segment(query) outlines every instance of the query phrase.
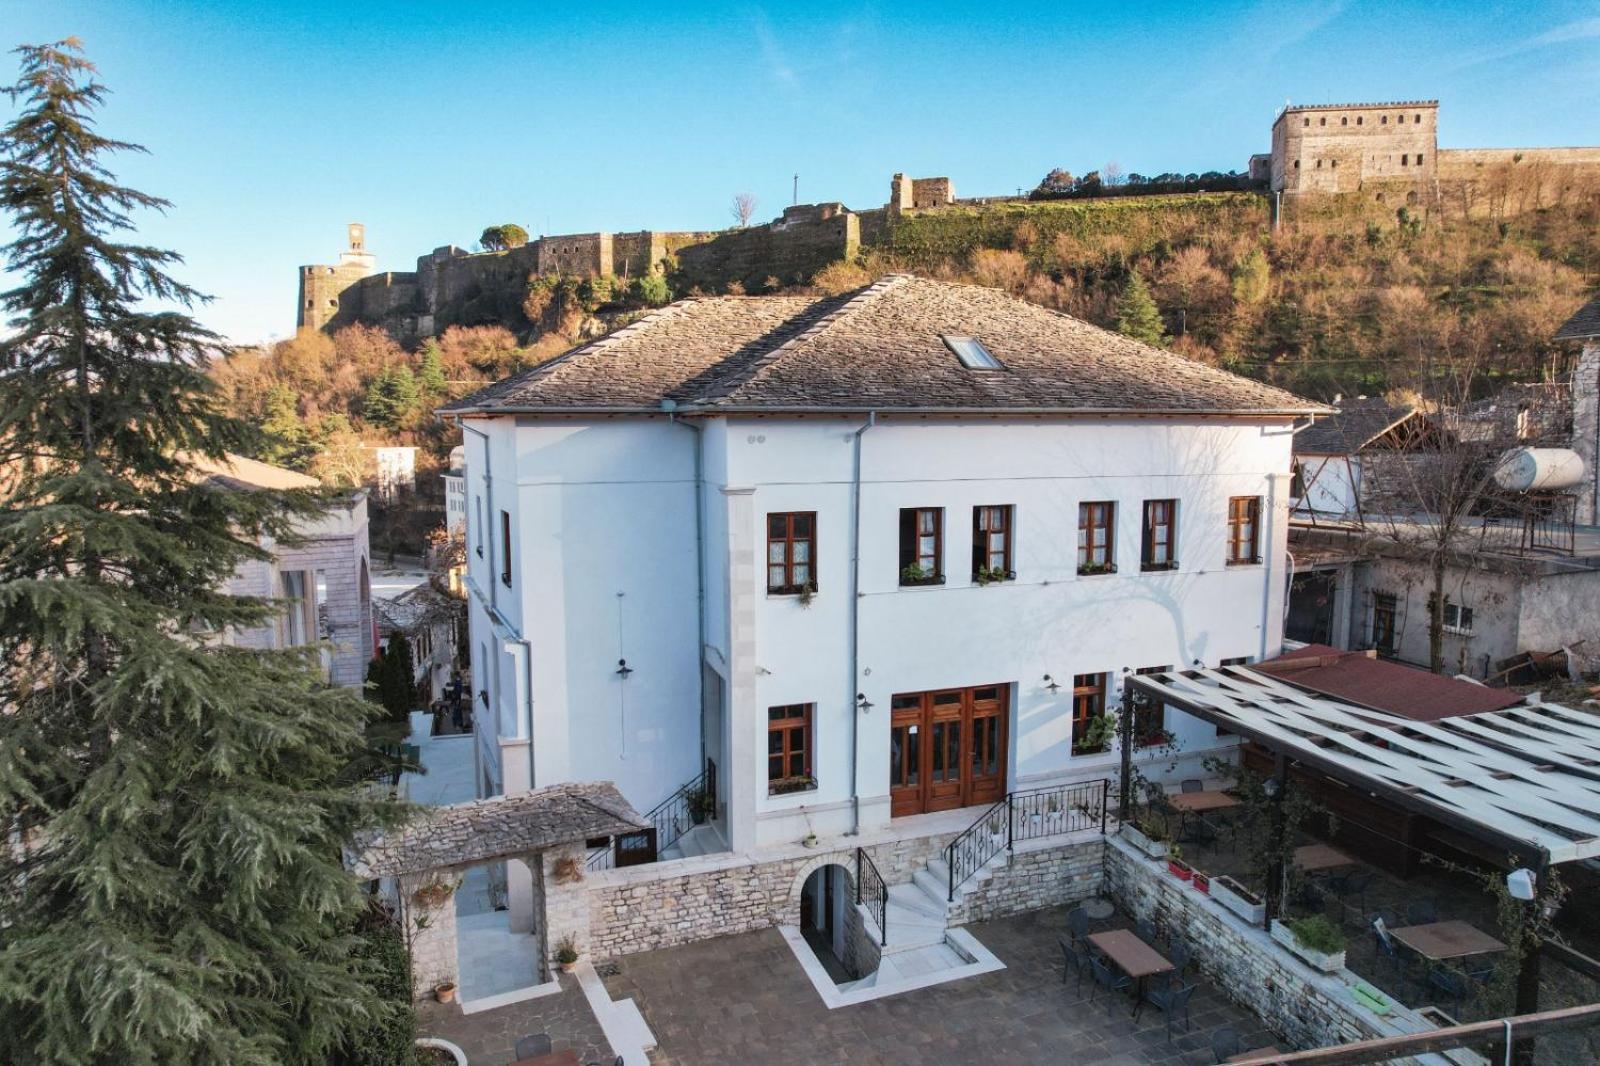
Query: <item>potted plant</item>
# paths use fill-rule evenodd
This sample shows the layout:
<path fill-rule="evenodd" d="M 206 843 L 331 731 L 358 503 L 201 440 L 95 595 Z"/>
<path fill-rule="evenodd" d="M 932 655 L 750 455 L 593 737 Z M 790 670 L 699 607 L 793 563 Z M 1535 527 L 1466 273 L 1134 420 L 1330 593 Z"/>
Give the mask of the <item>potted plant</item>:
<path fill-rule="evenodd" d="M 1145 855 L 1153 859 L 1161 860 L 1166 857 L 1168 848 L 1163 831 L 1156 825 L 1130 821 L 1122 823 L 1121 832 L 1124 837 Z"/>
<path fill-rule="evenodd" d="M 981 586 L 993 583 L 1001 583 L 1015 576 L 1000 567 L 978 567 L 973 574 L 973 581 Z"/>
<path fill-rule="evenodd" d="M 1231 876 L 1219 875 L 1210 881 L 1211 895 L 1220 905 L 1252 925 L 1258 926 L 1265 920 L 1265 903 L 1262 897 Z"/>
<path fill-rule="evenodd" d="M 714 799 L 706 790 L 697 788 L 689 791 L 685 797 L 686 803 L 691 820 L 694 825 L 703 825 L 714 808 Z"/>
<path fill-rule="evenodd" d="M 1073 744 L 1073 754 L 1090 754 L 1104 752 L 1109 748 L 1110 741 L 1116 734 L 1116 718 L 1110 714 L 1102 714 L 1088 720 L 1083 736 Z"/>
<path fill-rule="evenodd" d="M 439 881 L 435 880 L 419 887 L 412 894 L 413 903 L 426 907 L 439 907 L 448 901 L 460 885 L 460 881 Z"/>
<path fill-rule="evenodd" d="M 1083 564 L 1078 567 L 1077 573 L 1084 576 L 1117 573 L 1116 563 L 1108 562 L 1106 563 L 1089 563 Z"/>
<path fill-rule="evenodd" d="M 817 592 L 817 587 L 815 582 L 809 582 L 802 586 L 798 594 L 798 602 L 801 607 L 808 608 L 812 603 Z"/>
<path fill-rule="evenodd" d="M 777 780 L 771 783 L 769 787 L 769 795 L 777 795 L 805 791 L 815 786 L 815 778 L 810 775 L 798 775 Z"/>
<path fill-rule="evenodd" d="M 569 933 L 558 942 L 555 957 L 563 972 L 572 973 L 579 956 L 572 937 Z"/>
<path fill-rule="evenodd" d="M 1317 915 L 1290 921 L 1273 920 L 1270 936 L 1319 972 L 1332 973 L 1341 970 L 1345 963 L 1346 938 L 1343 932 L 1323 915 Z"/>
<path fill-rule="evenodd" d="M 435 986 L 434 993 L 438 1002 L 445 1004 L 451 1003 L 455 1001 L 458 987 L 454 981 L 444 981 Z"/>
<path fill-rule="evenodd" d="M 574 883 L 582 880 L 583 876 L 582 868 L 577 859 L 569 856 L 558 860 L 553 864 L 552 873 L 554 880 L 559 883 Z"/>
<path fill-rule="evenodd" d="M 811 848 L 815 848 L 818 843 L 817 835 L 813 832 L 808 832 L 801 842 L 804 847 Z"/>
<path fill-rule="evenodd" d="M 1193 868 L 1182 860 L 1182 848 L 1176 844 L 1169 846 L 1167 854 L 1168 871 L 1181 880 L 1190 881 L 1193 875 Z"/>

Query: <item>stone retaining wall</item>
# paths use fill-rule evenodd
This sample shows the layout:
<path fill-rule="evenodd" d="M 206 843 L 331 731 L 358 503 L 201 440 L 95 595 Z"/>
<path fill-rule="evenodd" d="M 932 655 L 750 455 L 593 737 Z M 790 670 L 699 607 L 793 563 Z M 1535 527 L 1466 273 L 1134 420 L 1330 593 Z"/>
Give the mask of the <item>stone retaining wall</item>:
<path fill-rule="evenodd" d="M 876 971 L 881 963 L 882 949 L 874 923 L 869 920 L 864 906 L 849 902 L 844 909 L 844 956 L 840 961 L 853 979 L 859 979 Z"/>
<path fill-rule="evenodd" d="M 1313 1048 L 1422 1031 L 1433 1027 L 1399 1004 L 1391 1017 L 1384 1019 L 1354 1004 L 1348 991 L 1362 979 L 1346 969 L 1333 974 L 1320 974 L 1276 945 L 1264 930 L 1249 925 L 1202 893 L 1165 872 L 1165 865 L 1147 858 L 1120 838 L 1110 838 L 1105 847 L 1106 889 L 1133 917 L 1151 920 L 1171 938 L 1188 946 L 1201 970 L 1232 999 L 1260 1016 L 1268 1027 L 1285 1037 L 1292 1048 Z M 1436 1056 L 1392 1060 L 1410 1066 L 1441 1061 Z"/>
<path fill-rule="evenodd" d="M 1093 837 L 1044 847 L 1018 847 L 1006 864 L 995 867 L 989 878 L 964 894 L 959 890 L 949 912 L 949 921 L 952 926 L 1004 917 L 1028 911 L 1077 902 L 1102 893 L 1104 881 L 1105 839 L 1096 833 Z"/>

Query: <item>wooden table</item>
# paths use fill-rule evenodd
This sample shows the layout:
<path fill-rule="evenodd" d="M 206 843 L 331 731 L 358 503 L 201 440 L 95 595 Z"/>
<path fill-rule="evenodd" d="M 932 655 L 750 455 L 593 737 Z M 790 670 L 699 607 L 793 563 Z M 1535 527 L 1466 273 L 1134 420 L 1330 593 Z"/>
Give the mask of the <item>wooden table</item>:
<path fill-rule="evenodd" d="M 1242 803 L 1239 799 L 1223 791 L 1202 791 L 1198 792 L 1178 793 L 1166 797 L 1172 806 L 1182 811 L 1195 813 L 1239 807 Z"/>
<path fill-rule="evenodd" d="M 1275 1045 L 1269 1046 L 1248 1051 L 1232 1056 L 1225 1061 L 1229 1063 L 1265 1062 L 1276 1056 L 1284 1054 L 1279 1047 Z"/>
<path fill-rule="evenodd" d="M 1507 950 L 1507 945 L 1460 919 L 1395 928 L 1388 934 L 1427 959 L 1438 961 Z"/>
<path fill-rule="evenodd" d="M 1092 946 L 1106 956 L 1110 962 L 1138 983 L 1134 1012 L 1136 1017 L 1143 1004 L 1146 979 L 1151 975 L 1172 972 L 1174 965 L 1130 930 L 1122 929 L 1093 934 L 1086 938 Z"/>
<path fill-rule="evenodd" d="M 516 1060 L 510 1066 L 581 1066 L 581 1061 L 576 1050 L 570 1049 L 564 1049 L 542 1055 Z"/>
<path fill-rule="evenodd" d="M 1295 848 L 1293 863 L 1308 872 L 1331 869 L 1355 864 L 1356 860 L 1330 845 L 1318 843 Z"/>

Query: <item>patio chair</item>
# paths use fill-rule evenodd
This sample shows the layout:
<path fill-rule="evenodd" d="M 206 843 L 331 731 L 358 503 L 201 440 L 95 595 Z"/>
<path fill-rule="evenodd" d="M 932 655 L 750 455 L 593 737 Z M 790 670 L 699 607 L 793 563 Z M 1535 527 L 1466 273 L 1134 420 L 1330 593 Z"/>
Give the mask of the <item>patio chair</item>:
<path fill-rule="evenodd" d="M 1096 998 L 1099 990 L 1103 989 L 1109 992 L 1118 992 L 1125 993 L 1131 988 L 1132 980 L 1128 975 L 1116 973 L 1104 962 L 1098 958 L 1091 958 L 1090 962 L 1095 986 L 1091 992 L 1091 1002 Z"/>
<path fill-rule="evenodd" d="M 1068 927 L 1074 940 L 1080 940 L 1088 935 L 1091 920 L 1086 910 L 1081 907 L 1076 907 L 1067 914 Z"/>
<path fill-rule="evenodd" d="M 1138 919 L 1135 923 L 1135 931 L 1139 938 L 1148 944 L 1154 945 L 1158 939 L 1156 926 L 1151 919 Z"/>
<path fill-rule="evenodd" d="M 1432 923 L 1438 920 L 1437 906 L 1432 899 L 1419 899 L 1408 904 L 1406 911 L 1408 925 L 1419 925 Z"/>
<path fill-rule="evenodd" d="M 1402 998 L 1406 997 L 1410 983 L 1410 955 L 1389 934 L 1386 925 L 1381 917 L 1375 917 L 1370 925 L 1379 958 L 1387 960 L 1393 970 L 1396 980 L 1401 986 L 1399 990 Z"/>
<path fill-rule="evenodd" d="M 1359 914 L 1365 910 L 1365 895 L 1376 875 L 1369 869 L 1353 871 L 1330 881 L 1330 886 L 1340 901 L 1348 907 L 1355 899 L 1355 913 Z"/>
<path fill-rule="evenodd" d="M 1183 819 L 1179 839 L 1182 844 L 1214 845 L 1217 841 L 1218 837 L 1217 831 L 1206 818 L 1198 815 L 1191 815 Z"/>
<path fill-rule="evenodd" d="M 1174 972 L 1180 975 L 1186 972 L 1192 960 L 1192 954 L 1189 948 L 1181 943 L 1174 943 L 1168 949 L 1166 953 L 1174 968 Z"/>
<path fill-rule="evenodd" d="M 553 1050 L 552 1039 L 547 1032 L 525 1036 L 517 1040 L 514 1052 L 516 1060 L 551 1054 Z"/>
<path fill-rule="evenodd" d="M 1427 983 L 1443 997 L 1459 1007 L 1470 993 L 1466 976 L 1453 968 L 1441 965 L 1436 965 L 1429 968 L 1427 975 Z"/>
<path fill-rule="evenodd" d="M 1089 956 L 1078 949 L 1067 937 L 1057 938 L 1063 954 L 1064 969 L 1061 983 L 1065 984 L 1069 970 L 1076 976 L 1075 989 L 1080 990 L 1085 972 L 1089 967 Z"/>
<path fill-rule="evenodd" d="M 1200 779 L 1185 779 L 1180 782 L 1181 793 L 1195 793 L 1204 791 L 1204 782 Z"/>
<path fill-rule="evenodd" d="M 1152 980 L 1145 994 L 1145 999 L 1163 1010 L 1166 1015 L 1167 1036 L 1170 1043 L 1173 1023 L 1179 1013 L 1183 1015 L 1185 1033 L 1190 1029 L 1189 1003 L 1196 988 L 1195 984 L 1183 984 L 1169 980 Z"/>
<path fill-rule="evenodd" d="M 1226 1063 L 1229 1059 L 1241 1054 L 1244 1050 L 1241 1036 L 1237 1030 L 1232 1027 L 1225 1026 L 1213 1032 L 1210 1042 L 1210 1047 L 1216 1064 Z"/>

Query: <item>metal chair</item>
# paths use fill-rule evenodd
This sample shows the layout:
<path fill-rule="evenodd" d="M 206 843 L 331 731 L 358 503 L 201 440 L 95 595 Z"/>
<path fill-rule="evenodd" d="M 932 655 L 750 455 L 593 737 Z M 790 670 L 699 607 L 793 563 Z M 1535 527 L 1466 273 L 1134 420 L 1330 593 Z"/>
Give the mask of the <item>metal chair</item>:
<path fill-rule="evenodd" d="M 1167 949 L 1167 956 L 1174 968 L 1174 972 L 1180 975 L 1186 972 L 1192 960 L 1192 954 L 1189 948 L 1181 943 L 1175 943 Z"/>
<path fill-rule="evenodd" d="M 1185 779 L 1180 782 L 1180 790 L 1184 793 L 1195 793 L 1204 791 L 1204 782 L 1200 779 Z"/>
<path fill-rule="evenodd" d="M 1210 1043 L 1210 1047 L 1216 1064 L 1221 1064 L 1238 1055 L 1242 1054 L 1244 1050 L 1242 1040 L 1238 1031 L 1232 1027 L 1225 1026 L 1213 1032 Z"/>
<path fill-rule="evenodd" d="M 519 1039 L 515 1045 L 515 1057 L 519 1060 L 553 1053 L 552 1039 L 549 1034 L 542 1033 L 525 1036 Z"/>
<path fill-rule="evenodd" d="M 1068 938 L 1063 937 L 1058 939 L 1063 955 L 1064 968 L 1061 983 L 1066 984 L 1068 970 L 1072 971 L 1076 978 L 1075 988 L 1081 991 L 1082 981 L 1089 962 L 1089 957 L 1078 950 Z"/>
<path fill-rule="evenodd" d="M 1173 1022 L 1180 1011 L 1183 1015 L 1185 1032 L 1190 1029 L 1189 1003 L 1196 988 L 1194 984 L 1173 983 L 1169 975 L 1162 975 L 1170 979 L 1160 981 L 1152 980 L 1145 993 L 1145 999 L 1163 1010 L 1166 1015 L 1167 1027 L 1167 1036 L 1170 1043 Z"/>
<path fill-rule="evenodd" d="M 1070 911 L 1067 916 L 1068 928 L 1075 940 L 1086 937 L 1090 927 L 1090 918 L 1086 910 L 1080 906 Z"/>
<path fill-rule="evenodd" d="M 1399 944 L 1390 937 L 1384 921 L 1380 917 L 1373 920 L 1371 927 L 1378 956 L 1388 961 L 1392 967 L 1396 981 L 1400 983 L 1399 993 L 1404 998 L 1409 990 L 1410 982 L 1410 959 Z"/>
<path fill-rule="evenodd" d="M 1438 921 L 1437 907 L 1434 901 L 1430 899 L 1419 899 L 1408 904 L 1406 912 L 1408 924 L 1413 925 L 1429 924 Z"/>
<path fill-rule="evenodd" d="M 1153 945 L 1158 940 L 1156 926 L 1152 920 L 1140 918 L 1135 923 L 1135 931 L 1139 938 L 1149 944 Z"/>
<path fill-rule="evenodd" d="M 1108 991 L 1126 993 L 1131 987 L 1132 981 L 1129 976 L 1113 972 L 1111 968 L 1099 958 L 1091 958 L 1090 962 L 1095 986 L 1091 993 L 1091 1002 L 1095 999 L 1100 988 Z"/>
<path fill-rule="evenodd" d="M 1466 976 L 1453 968 L 1441 965 L 1430 966 L 1427 975 L 1427 983 L 1444 998 L 1455 1004 L 1458 1008 L 1470 993 Z"/>

